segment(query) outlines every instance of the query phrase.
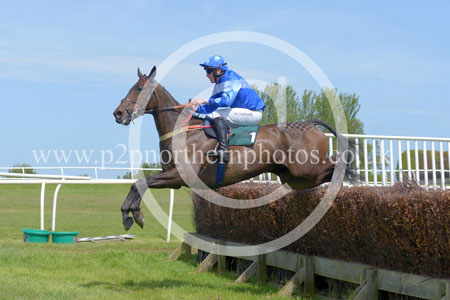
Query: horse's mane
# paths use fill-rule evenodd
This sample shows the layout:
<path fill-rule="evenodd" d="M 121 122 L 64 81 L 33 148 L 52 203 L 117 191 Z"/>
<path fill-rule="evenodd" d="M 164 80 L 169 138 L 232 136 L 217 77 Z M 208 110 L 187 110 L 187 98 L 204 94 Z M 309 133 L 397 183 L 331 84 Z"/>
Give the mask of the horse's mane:
<path fill-rule="evenodd" d="M 159 92 L 163 93 L 167 98 L 166 101 L 168 100 L 172 102 L 173 102 L 173 106 L 178 105 L 180 105 L 180 102 L 177 101 L 165 87 L 158 82 L 157 89 L 161 89 L 160 90 Z M 193 123 L 195 125 L 199 125 L 203 124 L 204 120 L 203 118 L 200 118 L 196 116 L 192 116 L 192 117 L 189 123 Z M 182 110 L 177 110 L 173 110 L 180 114 L 182 113 Z"/>

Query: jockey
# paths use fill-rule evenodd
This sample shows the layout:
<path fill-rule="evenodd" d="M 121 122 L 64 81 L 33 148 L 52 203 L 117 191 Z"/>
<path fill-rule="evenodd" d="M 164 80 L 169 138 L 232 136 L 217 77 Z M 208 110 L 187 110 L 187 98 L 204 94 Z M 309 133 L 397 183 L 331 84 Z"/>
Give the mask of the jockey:
<path fill-rule="evenodd" d="M 194 99 L 190 104 L 198 106 L 196 113 L 205 114 L 213 121 L 218 140 L 218 145 L 216 151 L 212 151 L 207 155 L 219 158 L 223 162 L 228 162 L 229 156 L 227 149 L 227 135 L 228 127 L 235 127 L 245 125 L 258 125 L 261 120 L 265 105 L 257 93 L 251 87 L 245 79 L 235 72 L 229 69 L 223 57 L 218 55 L 214 55 L 206 60 L 201 66 L 205 69 L 207 78 L 215 85 L 212 94 L 209 100 L 203 99 Z"/>

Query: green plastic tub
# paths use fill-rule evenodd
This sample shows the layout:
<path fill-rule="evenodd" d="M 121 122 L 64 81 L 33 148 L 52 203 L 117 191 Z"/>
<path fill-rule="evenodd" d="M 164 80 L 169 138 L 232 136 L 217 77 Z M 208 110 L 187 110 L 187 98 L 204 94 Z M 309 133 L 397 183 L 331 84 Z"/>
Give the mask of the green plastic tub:
<path fill-rule="evenodd" d="M 54 243 L 65 244 L 69 244 L 76 243 L 76 240 L 77 242 L 79 232 L 52 232 L 52 242 Z"/>
<path fill-rule="evenodd" d="M 24 242 L 35 243 L 47 243 L 49 240 L 50 231 L 45 230 L 33 229 L 23 229 L 22 232 L 23 232 Z"/>

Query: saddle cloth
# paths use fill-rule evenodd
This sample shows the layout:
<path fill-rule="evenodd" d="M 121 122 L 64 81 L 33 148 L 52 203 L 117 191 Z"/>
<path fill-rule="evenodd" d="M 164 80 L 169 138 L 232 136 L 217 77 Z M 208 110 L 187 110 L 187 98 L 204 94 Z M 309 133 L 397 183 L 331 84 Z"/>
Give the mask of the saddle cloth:
<path fill-rule="evenodd" d="M 256 125 L 251 125 L 249 126 L 241 126 L 230 128 L 229 131 L 228 146 L 249 146 L 254 144 L 256 140 L 257 135 L 260 126 Z M 204 129 L 206 135 L 212 138 L 217 139 L 217 135 L 213 127 L 208 127 Z M 210 120 L 206 119 L 204 123 L 205 126 L 210 126 L 211 124 Z"/>

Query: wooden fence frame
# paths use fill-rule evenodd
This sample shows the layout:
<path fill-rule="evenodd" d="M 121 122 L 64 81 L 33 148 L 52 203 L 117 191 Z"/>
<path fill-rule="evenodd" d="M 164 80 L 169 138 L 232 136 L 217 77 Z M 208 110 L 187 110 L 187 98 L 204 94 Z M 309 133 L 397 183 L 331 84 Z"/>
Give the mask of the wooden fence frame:
<path fill-rule="evenodd" d="M 366 299 L 370 300 L 377 299 L 378 290 L 432 300 L 450 300 L 450 280 L 434 278 L 377 268 L 368 265 L 341 261 L 315 256 L 307 256 L 283 250 L 279 250 L 258 256 L 235 257 L 253 262 L 239 277 L 235 282 L 239 283 L 247 281 L 256 274 L 258 283 L 266 283 L 266 266 L 271 266 L 296 273 L 279 291 L 279 295 L 290 295 L 297 289 L 303 286 L 302 292 L 303 296 L 312 296 L 314 292 L 314 274 L 329 278 L 361 285 L 356 291 L 355 300 Z M 172 261 L 177 259 L 181 254 L 185 253 L 185 260 L 190 260 L 191 251 L 194 237 L 213 243 L 231 246 L 246 246 L 245 244 L 227 241 L 222 241 L 201 235 L 197 233 L 185 233 L 183 242 L 172 254 L 168 259 Z M 218 263 L 218 272 L 222 273 L 226 271 L 225 262 L 226 256 L 219 253 L 211 252 L 199 266 L 195 272 L 206 272 L 211 270 Z"/>

